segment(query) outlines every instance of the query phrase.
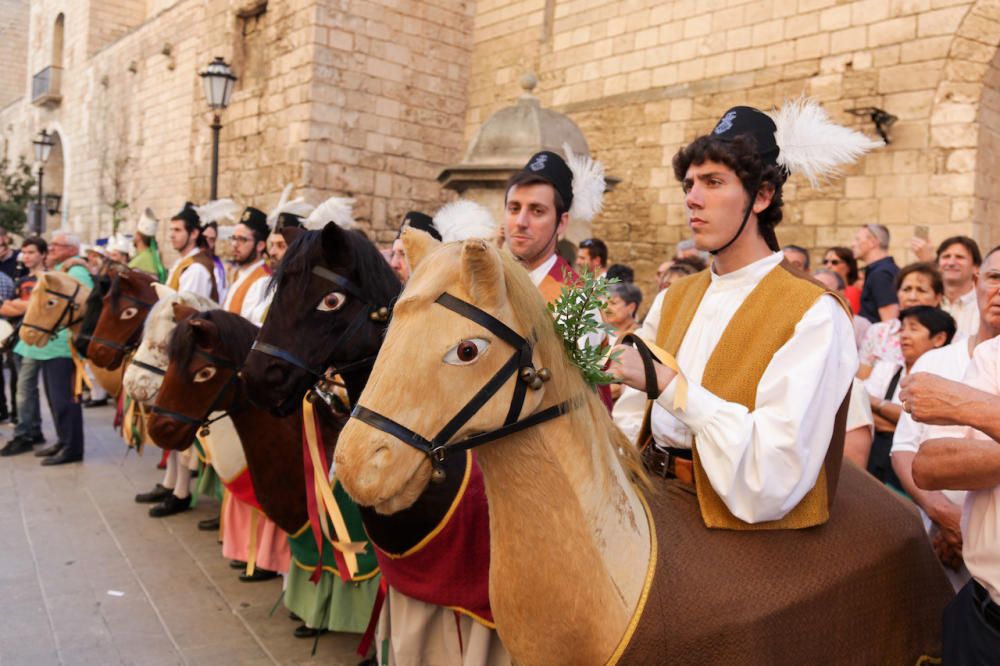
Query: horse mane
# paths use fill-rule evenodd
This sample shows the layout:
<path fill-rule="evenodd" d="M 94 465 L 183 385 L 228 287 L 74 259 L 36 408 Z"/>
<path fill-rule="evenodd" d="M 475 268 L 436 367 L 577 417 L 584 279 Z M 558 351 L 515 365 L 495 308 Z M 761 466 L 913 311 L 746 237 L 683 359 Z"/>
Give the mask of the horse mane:
<path fill-rule="evenodd" d="M 231 361 L 238 366 L 242 366 L 257 335 L 258 327 L 239 315 L 220 309 L 214 309 L 201 312 L 177 325 L 170 338 L 168 348 L 168 355 L 171 361 L 177 363 L 181 367 L 186 367 L 197 347 L 196 342 L 195 327 L 190 324 L 194 320 L 202 320 L 210 322 L 216 326 L 218 333 L 217 347 L 213 350 L 214 354 Z"/>
<path fill-rule="evenodd" d="M 352 280 L 360 290 L 364 299 L 371 304 L 389 306 L 398 295 L 402 287 L 398 278 L 375 245 L 359 230 L 347 230 L 343 234 L 346 240 L 348 254 L 352 265 L 348 267 Z M 304 231 L 291 243 L 282 261 L 274 272 L 269 288 L 273 289 L 282 281 L 286 274 L 306 273 L 323 260 L 321 231 Z"/>
<path fill-rule="evenodd" d="M 545 367 L 549 368 L 552 377 L 547 387 L 555 395 L 571 399 L 576 396 L 583 396 L 585 404 L 566 413 L 576 432 L 593 432 L 610 443 L 613 452 L 635 484 L 647 492 L 651 487 L 640 458 L 639 450 L 617 427 L 597 393 L 587 385 L 580 370 L 575 366 L 566 352 L 563 341 L 556 330 L 553 318 L 536 286 L 532 282 L 528 273 L 512 254 L 505 250 L 498 251 L 503 263 L 506 292 L 513 311 L 527 331 L 535 331 L 537 338 L 536 348 Z"/>

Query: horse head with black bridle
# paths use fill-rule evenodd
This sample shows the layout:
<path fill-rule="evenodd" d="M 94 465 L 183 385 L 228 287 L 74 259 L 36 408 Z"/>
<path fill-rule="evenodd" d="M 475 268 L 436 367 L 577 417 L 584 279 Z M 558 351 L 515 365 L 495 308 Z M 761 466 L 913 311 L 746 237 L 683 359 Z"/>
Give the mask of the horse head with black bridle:
<path fill-rule="evenodd" d="M 280 414 L 289 414 L 297 408 L 306 392 L 329 373 L 339 374 L 346 379 L 359 374 L 366 378 L 380 348 L 393 302 L 401 290 L 400 282 L 377 248 L 360 232 L 344 229 L 331 222 L 320 231 L 284 230 L 290 246 L 272 281 L 275 293 L 266 318 L 242 371 L 253 401 Z M 348 394 L 354 390 L 348 380 Z"/>
<path fill-rule="evenodd" d="M 43 347 L 64 328 L 72 329 L 78 327 L 82 323 L 85 304 L 92 290 L 67 273 L 59 272 L 45 272 L 40 274 L 31 295 L 19 332 L 20 338 L 29 345 Z"/>
<path fill-rule="evenodd" d="M 127 355 L 138 347 L 142 337 L 143 326 L 152 307 L 159 299 L 153 285 L 156 278 L 142 271 L 127 269 L 112 274 L 101 296 L 99 313 L 92 331 L 88 337 L 87 356 L 94 364 L 102 368 L 115 369 L 119 367 Z"/>

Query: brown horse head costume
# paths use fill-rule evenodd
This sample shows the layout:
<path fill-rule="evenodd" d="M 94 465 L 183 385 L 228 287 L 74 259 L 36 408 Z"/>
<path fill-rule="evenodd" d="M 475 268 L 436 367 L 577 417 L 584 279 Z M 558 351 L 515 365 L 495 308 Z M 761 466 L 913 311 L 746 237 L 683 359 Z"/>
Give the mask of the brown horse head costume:
<path fill-rule="evenodd" d="M 828 523 L 801 530 L 737 531 L 706 528 L 693 489 L 675 480 L 657 479 L 652 493 L 635 484 L 635 453 L 569 360 L 541 298 L 523 268 L 511 256 L 480 240 L 438 246 L 423 233 L 408 231 L 402 236 L 414 272 L 397 306 L 381 352 L 354 415 L 341 434 L 336 451 L 337 478 L 358 502 L 388 513 L 405 509 L 426 488 L 439 452 L 477 446 L 490 506 L 490 599 L 497 628 L 516 664 L 636 664 L 913 663 L 938 651 L 941 613 L 951 593 L 914 510 L 859 469 L 846 462 Z M 506 369 L 514 357 L 516 367 L 547 368 L 551 380 L 524 391 L 520 373 Z"/>
<path fill-rule="evenodd" d="M 130 269 L 116 272 L 111 275 L 110 287 L 103 297 L 103 305 L 87 349 L 87 356 L 97 366 L 114 370 L 119 367 L 127 354 L 138 347 L 146 318 L 159 297 L 152 285 L 156 279 L 144 272 Z"/>

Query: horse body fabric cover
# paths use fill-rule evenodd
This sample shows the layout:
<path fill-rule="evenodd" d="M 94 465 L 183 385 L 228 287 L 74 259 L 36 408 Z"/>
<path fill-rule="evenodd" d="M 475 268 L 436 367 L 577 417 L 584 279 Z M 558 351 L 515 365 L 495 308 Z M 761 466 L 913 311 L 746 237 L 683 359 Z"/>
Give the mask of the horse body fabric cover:
<path fill-rule="evenodd" d="M 657 564 L 647 601 L 635 631 L 618 664 L 642 664 L 916 664 L 923 655 L 940 656 L 942 614 L 953 593 L 914 508 L 851 463 L 845 461 L 828 523 L 801 530 L 747 531 L 708 529 L 702 519 L 694 489 L 675 480 L 653 479 L 657 491 L 648 496 L 657 534 Z"/>

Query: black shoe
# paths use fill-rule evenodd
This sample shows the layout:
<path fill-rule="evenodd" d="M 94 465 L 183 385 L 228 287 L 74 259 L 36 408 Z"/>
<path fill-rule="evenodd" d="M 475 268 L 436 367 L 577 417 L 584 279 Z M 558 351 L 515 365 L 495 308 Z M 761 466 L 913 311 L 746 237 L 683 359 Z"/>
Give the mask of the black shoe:
<path fill-rule="evenodd" d="M 106 406 L 108 403 L 108 397 L 98 399 L 93 399 L 87 400 L 82 403 L 84 408 L 92 408 Z"/>
<path fill-rule="evenodd" d="M 314 638 L 321 634 L 326 633 L 325 629 L 312 628 L 303 624 L 293 631 L 295 638 Z"/>
<path fill-rule="evenodd" d="M 51 446 L 35 451 L 34 455 L 37 457 L 48 457 L 53 456 L 59 453 L 64 447 L 63 443 L 57 442 Z"/>
<path fill-rule="evenodd" d="M 202 520 L 198 522 L 198 529 L 202 531 L 215 531 L 219 529 L 220 525 L 220 519 L 217 517 L 208 519 Z"/>
<path fill-rule="evenodd" d="M 150 517 L 164 517 L 183 512 L 190 509 L 191 500 L 191 496 L 182 499 L 177 497 L 171 493 L 168 497 L 154 507 L 150 508 L 149 513 Z"/>
<path fill-rule="evenodd" d="M 33 446 L 30 440 L 21 438 L 15 437 L 6 444 L 0 451 L 0 456 L 11 456 L 32 451 Z"/>
<path fill-rule="evenodd" d="M 290 619 L 297 622 L 302 622 L 302 618 L 292 611 L 290 611 L 289 614 L 289 619 Z"/>
<path fill-rule="evenodd" d="M 40 444 L 44 444 L 46 441 L 44 437 L 40 432 L 27 438 L 30 443 L 34 445 Z"/>
<path fill-rule="evenodd" d="M 51 466 L 83 461 L 83 457 L 82 453 L 70 453 L 65 447 L 57 453 L 42 460 L 41 463 L 42 466 Z"/>
<path fill-rule="evenodd" d="M 245 570 L 247 563 L 244 561 L 234 560 L 229 561 L 229 568 L 236 570 Z"/>
<path fill-rule="evenodd" d="M 243 582 L 256 582 L 274 579 L 280 575 L 277 572 L 259 568 L 255 568 L 253 575 L 248 575 L 245 573 L 239 575 L 239 580 Z"/>
<path fill-rule="evenodd" d="M 157 483 L 153 490 L 145 493 L 140 493 L 135 496 L 135 502 L 140 503 L 158 503 L 164 500 L 173 494 L 171 489 L 165 487 L 161 484 Z"/>

